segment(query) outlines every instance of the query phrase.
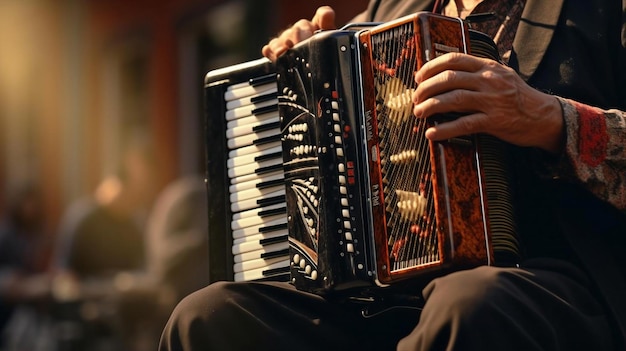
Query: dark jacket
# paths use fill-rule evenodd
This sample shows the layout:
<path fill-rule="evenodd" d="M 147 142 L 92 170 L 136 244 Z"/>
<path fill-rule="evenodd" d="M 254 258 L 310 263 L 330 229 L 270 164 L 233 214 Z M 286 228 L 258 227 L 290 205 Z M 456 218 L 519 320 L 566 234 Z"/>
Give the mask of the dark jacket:
<path fill-rule="evenodd" d="M 528 84 L 539 90 L 604 109 L 614 108 L 626 112 L 626 0 L 527 0 L 513 45 L 513 51 L 509 63 Z M 563 250 L 554 254 L 573 261 L 586 269 L 618 321 L 618 330 L 626 340 L 626 248 L 626 209 L 619 210 L 595 197 L 575 183 L 557 179 L 539 177 L 530 171 L 524 174 L 520 182 L 522 234 L 531 236 L 529 251 L 530 255 L 553 254 L 546 247 L 561 240 Z M 382 22 L 419 11 L 431 11 L 435 2 L 430 0 L 371 0 L 367 10 L 354 20 Z M 523 150 L 520 157 L 537 159 L 538 150 Z"/>

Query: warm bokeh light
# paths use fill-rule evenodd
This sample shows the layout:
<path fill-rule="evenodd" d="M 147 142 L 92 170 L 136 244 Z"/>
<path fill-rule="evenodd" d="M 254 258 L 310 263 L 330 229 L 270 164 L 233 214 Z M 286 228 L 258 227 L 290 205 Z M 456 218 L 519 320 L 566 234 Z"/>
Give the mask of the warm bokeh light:
<path fill-rule="evenodd" d="M 102 208 L 138 226 L 140 233 L 153 242 L 167 237 L 166 242 L 144 244 L 148 261 L 158 261 L 158 270 L 148 266 L 147 272 L 168 270 L 168 262 L 159 262 L 159 255 L 175 257 L 173 250 L 199 249 L 206 240 L 206 229 L 184 239 L 185 231 L 149 230 L 146 223 L 154 219 L 156 203 L 165 201 L 165 189 L 174 182 L 194 176 L 197 181 L 204 176 L 205 146 L 204 132 L 203 79 L 208 70 L 258 58 L 262 45 L 281 29 L 303 17 L 311 17 L 318 6 L 332 4 L 338 9 L 338 23 L 348 20 L 367 4 L 367 0 L 351 1 L 232 0 L 228 1 L 204 0 L 0 0 L 0 216 L 3 221 L 11 216 L 9 195 L 24 184 L 35 184 L 41 191 L 41 212 L 36 233 L 19 226 L 12 228 L 17 236 L 29 231 L 29 239 L 38 244 L 35 273 L 27 285 L 37 288 L 37 299 L 44 297 L 53 303 L 49 309 L 67 314 L 51 316 L 68 323 L 89 315 L 90 323 L 106 323 L 120 319 L 131 321 L 135 327 L 147 321 L 136 319 L 148 309 L 156 326 L 143 326 L 145 332 L 135 339 L 129 350 L 153 349 L 163 320 L 181 295 L 176 286 L 167 287 L 153 277 L 137 277 L 135 269 L 115 273 L 111 285 L 86 284 L 78 269 L 69 269 L 70 252 L 78 240 L 66 233 L 95 208 Z M 143 167 L 143 158 L 128 158 L 128 147 L 139 140 L 150 148 L 150 166 Z M 112 254 L 123 256 L 123 250 L 131 250 L 122 239 Z M 78 349 L 68 339 L 60 350 Z M 79 338 L 76 324 L 66 337 Z M 161 204 L 159 212 L 166 213 L 174 207 Z M 206 194 L 201 193 L 202 205 L 206 205 Z M 112 292 L 123 292 L 128 296 L 122 298 Z M 95 246 L 95 255 L 106 246 Z M 90 292 L 99 298 L 90 301 Z M 201 276 L 196 284 L 205 284 Z M 157 293 L 150 284 L 158 284 Z"/>

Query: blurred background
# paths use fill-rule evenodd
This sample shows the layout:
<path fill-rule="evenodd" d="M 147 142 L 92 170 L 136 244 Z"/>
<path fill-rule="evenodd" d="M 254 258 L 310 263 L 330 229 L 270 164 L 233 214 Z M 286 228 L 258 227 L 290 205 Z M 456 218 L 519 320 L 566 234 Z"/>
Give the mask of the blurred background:
<path fill-rule="evenodd" d="M 338 12 L 337 24 L 343 24 L 366 7 L 367 0 L 337 1 L 247 0 L 0 0 L 0 329 L 0 350 L 154 350 L 163 324 L 178 299 L 206 283 L 204 261 L 206 196 L 203 185 L 205 140 L 203 136 L 203 77 L 209 70 L 259 58 L 261 46 L 282 29 L 301 18 L 310 18 L 319 5 L 332 5 Z"/>

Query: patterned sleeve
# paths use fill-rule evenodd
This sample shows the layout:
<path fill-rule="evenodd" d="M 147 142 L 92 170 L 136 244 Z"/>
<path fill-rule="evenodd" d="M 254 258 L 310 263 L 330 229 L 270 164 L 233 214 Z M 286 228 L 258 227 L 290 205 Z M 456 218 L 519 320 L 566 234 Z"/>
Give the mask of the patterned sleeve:
<path fill-rule="evenodd" d="M 558 162 L 551 167 L 554 175 L 581 184 L 599 198 L 611 204 L 626 213 L 626 112 L 614 109 L 608 110 L 603 110 L 574 101 L 558 97 L 562 107 L 565 126 L 566 139 L 563 153 Z"/>

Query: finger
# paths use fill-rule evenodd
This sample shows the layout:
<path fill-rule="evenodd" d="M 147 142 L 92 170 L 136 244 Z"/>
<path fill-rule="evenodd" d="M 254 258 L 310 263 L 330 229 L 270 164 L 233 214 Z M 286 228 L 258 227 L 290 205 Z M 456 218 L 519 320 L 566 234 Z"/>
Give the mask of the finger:
<path fill-rule="evenodd" d="M 456 89 L 441 94 L 430 97 L 414 106 L 413 111 L 414 115 L 419 118 L 427 118 L 437 114 L 441 114 L 454 112 L 461 113 L 465 113 L 481 111 L 483 107 L 481 104 L 486 101 L 491 101 L 489 95 L 487 94 L 468 90 Z"/>
<path fill-rule="evenodd" d="M 482 113 L 477 113 L 460 117 L 456 119 L 436 124 L 426 130 L 425 135 L 429 140 L 439 141 L 477 133 L 485 132 L 487 126 L 488 120 L 486 115 Z"/>
<path fill-rule="evenodd" d="M 413 94 L 413 103 L 417 105 L 429 98 L 435 96 L 445 93 L 445 92 L 459 89 L 464 90 L 479 90 L 480 81 L 480 77 L 473 73 L 462 71 L 458 71 L 446 70 L 420 83 L 415 90 Z"/>
<path fill-rule="evenodd" d="M 329 6 L 323 6 L 318 8 L 311 22 L 317 27 L 316 30 L 327 30 L 336 28 L 335 19 L 335 11 Z"/>
<path fill-rule="evenodd" d="M 284 39 L 289 39 L 295 44 L 300 42 L 311 37 L 318 28 L 315 24 L 308 20 L 299 20 L 290 28 L 286 30 L 282 33 L 280 37 Z"/>
<path fill-rule="evenodd" d="M 458 53 L 447 53 L 431 60 L 424 64 L 416 73 L 415 80 L 418 84 L 444 71 L 448 70 L 472 72 L 475 72 L 481 69 L 489 60 L 466 54 Z"/>
<path fill-rule="evenodd" d="M 275 61 L 277 58 L 294 45 L 290 39 L 278 38 L 274 38 L 266 45 L 262 49 L 262 54 L 266 57 L 272 61 Z"/>
<path fill-rule="evenodd" d="M 264 56 L 274 61 L 281 55 L 296 44 L 312 36 L 318 30 L 335 29 L 335 12 L 331 7 L 326 6 L 319 7 L 311 21 L 303 19 L 298 21 L 292 26 L 281 33 L 278 37 L 273 39 L 260 50 Z"/>

